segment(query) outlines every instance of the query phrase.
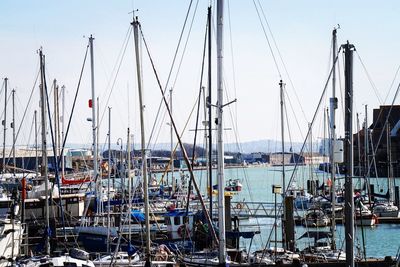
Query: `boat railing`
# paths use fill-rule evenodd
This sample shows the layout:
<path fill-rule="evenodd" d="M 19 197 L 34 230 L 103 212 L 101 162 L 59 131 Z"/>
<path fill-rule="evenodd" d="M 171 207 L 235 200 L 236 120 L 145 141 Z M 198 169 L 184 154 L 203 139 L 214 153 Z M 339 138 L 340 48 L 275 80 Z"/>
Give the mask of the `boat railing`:
<path fill-rule="evenodd" d="M 260 218 L 262 217 L 271 218 L 275 217 L 275 204 L 272 202 L 257 202 L 237 201 L 232 201 L 231 204 L 231 216 L 244 217 L 256 217 Z M 280 203 L 276 205 L 277 211 L 277 216 L 281 216 L 281 203 Z"/>

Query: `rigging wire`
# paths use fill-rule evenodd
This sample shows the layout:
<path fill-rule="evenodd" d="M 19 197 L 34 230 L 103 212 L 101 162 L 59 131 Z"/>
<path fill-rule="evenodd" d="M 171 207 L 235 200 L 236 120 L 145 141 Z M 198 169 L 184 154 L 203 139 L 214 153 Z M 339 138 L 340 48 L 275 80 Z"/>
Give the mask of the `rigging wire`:
<path fill-rule="evenodd" d="M 355 50 L 355 51 L 360 62 L 370 83 L 372 88 L 373 88 L 375 95 L 377 98 L 381 106 L 385 102 L 382 102 L 382 100 L 379 94 L 379 92 L 376 86 L 367 70 L 365 65 L 360 56 L 357 50 Z M 390 93 L 390 90 L 389 91 Z M 386 101 L 386 98 L 385 99 Z"/>
<path fill-rule="evenodd" d="M 235 62 L 233 45 L 232 30 L 231 16 L 230 7 L 230 1 L 227 1 L 228 13 L 229 37 L 230 43 L 231 61 L 232 74 L 233 86 L 235 98 L 236 98 L 237 94 L 236 77 Z M 235 105 L 235 112 L 236 118 L 235 122 L 237 123 L 237 105 Z"/>
<path fill-rule="evenodd" d="M 201 97 L 202 91 L 204 88 L 202 85 L 203 81 L 204 71 L 206 52 L 207 44 L 207 37 L 208 31 L 212 29 L 211 28 L 209 24 L 207 18 L 206 28 L 204 38 L 203 50 L 202 61 L 200 79 L 199 86 L 199 90 L 197 107 L 197 111 L 195 127 L 195 131 L 193 144 L 192 157 L 192 168 L 193 170 L 196 151 L 196 146 L 198 127 L 200 112 Z M 189 182 L 187 200 L 188 198 L 188 200 L 186 204 L 186 213 L 188 216 L 189 208 L 189 202 L 191 191 L 191 184 L 192 182 L 190 178 Z M 212 188 L 212 185 L 210 185 L 210 188 Z"/>
<path fill-rule="evenodd" d="M 129 26 L 128 30 L 126 34 L 125 39 L 122 46 L 118 58 L 117 56 L 117 61 L 115 66 L 114 67 L 113 72 L 114 72 L 117 65 L 118 64 L 114 78 L 105 104 L 104 107 L 98 127 L 100 127 L 106 113 L 110 98 L 113 91 L 115 87 L 116 80 L 118 76 L 124 57 L 130 38 L 132 32 L 132 28 Z M 107 88 L 109 85 L 108 83 Z"/>
<path fill-rule="evenodd" d="M 329 74 L 328 78 L 326 82 L 321 96 L 316 110 L 311 121 L 311 126 L 314 124 L 316 117 L 319 112 L 321 106 L 325 95 L 327 90 L 328 84 L 331 77 L 332 76 L 333 68 L 336 64 L 338 57 L 337 55 L 334 62 L 334 63 Z M 288 183 L 287 188 L 282 188 L 284 189 L 286 193 L 288 187 L 289 189 L 293 181 L 294 175 L 299 164 L 297 161 L 294 167 L 294 171 L 293 171 Z M 306 137 L 302 145 L 300 152 L 300 154 L 302 154 L 304 150 L 308 137 L 310 134 L 311 127 L 309 127 L 307 133 Z M 341 46 L 339 49 L 338 56 L 341 50 Z"/>
<path fill-rule="evenodd" d="M 141 36 L 143 40 L 146 50 L 148 56 L 155 76 L 164 103 L 168 111 L 176 136 L 179 137 L 179 134 L 176 126 L 173 119 L 172 120 L 172 115 L 170 109 L 164 94 L 166 92 L 164 91 L 163 91 L 159 76 L 155 68 L 154 62 L 151 56 L 149 48 L 146 41 L 140 24 L 139 23 L 139 28 Z M 178 137 L 178 142 L 185 159 L 187 166 L 188 164 L 188 169 L 190 173 L 190 179 L 193 180 L 195 186 L 197 191 L 199 190 L 197 183 L 195 182 L 195 178 L 188 158 L 186 152 L 184 145 L 180 139 Z M 208 222 L 210 226 L 212 226 L 212 223 L 208 213 L 201 195 L 200 196 L 200 201 Z M 211 227 L 211 231 L 213 239 L 219 245 L 219 241 L 216 235 L 216 233 L 214 227 Z"/>
<path fill-rule="evenodd" d="M 163 112 L 163 114 L 161 120 L 159 120 L 160 122 L 155 138 L 153 145 L 152 150 L 155 150 L 156 148 L 156 146 L 164 124 L 163 123 L 165 120 L 167 113 L 168 112 Z M 145 149 L 149 149 L 150 145 L 151 145 L 150 140 L 147 145 L 147 148 Z"/>
<path fill-rule="evenodd" d="M 183 50 L 178 67 L 172 87 L 174 88 L 177 81 L 178 76 L 180 71 L 183 60 L 187 47 L 190 35 L 192 31 L 192 29 L 194 22 L 195 16 L 197 12 L 198 4 L 199 1 L 197 1 L 196 4 L 194 11 L 194 13 L 191 21 L 190 26 L 188 30 L 188 34 L 185 42 Z"/>
<path fill-rule="evenodd" d="M 165 86 L 164 85 L 163 93 L 162 97 L 164 97 L 172 75 L 172 71 L 173 71 L 175 65 L 175 61 L 177 60 L 179 49 L 180 48 L 184 32 L 186 28 L 186 24 L 187 24 L 193 0 L 191 0 L 186 14 L 182 30 L 181 31 L 177 46 L 175 52 L 170 69 Z M 161 98 L 153 125 L 150 135 L 148 144 L 151 140 L 155 130 L 155 126 L 157 125 L 157 121 L 162 108 L 164 108 L 165 107 L 161 104 L 163 103 L 163 98 Z M 184 48 L 186 51 L 186 44 L 187 44 L 191 29 L 191 25 L 190 28 L 186 41 Z M 192 25 L 196 13 L 198 1 L 197 0 L 196 9 L 193 14 Z M 185 52 L 184 50 L 181 59 L 181 63 Z M 180 62 L 177 75 L 178 75 L 180 67 Z M 176 78 L 175 80 L 174 84 L 175 86 Z"/>
<path fill-rule="evenodd" d="M 5 79 L 3 79 L 2 88 L 1 86 L 0 92 L 0 96 L 2 94 L 5 86 Z"/>
<path fill-rule="evenodd" d="M 30 95 L 28 101 L 27 106 L 26 104 L 25 108 L 20 124 L 16 134 L 15 141 L 15 143 L 18 139 L 19 134 L 23 124 L 24 120 L 25 119 L 28 108 L 32 99 L 33 93 L 36 86 L 37 82 L 40 72 L 40 70 L 39 70 L 36 76 L 33 87 L 32 87 Z M 10 158 L 12 152 L 10 151 L 9 155 L 8 157 Z M 16 144 L 13 144 L 13 149 L 15 145 Z"/>
<path fill-rule="evenodd" d="M 393 79 L 389 88 L 389 90 L 387 94 L 383 103 L 386 103 L 387 98 L 388 98 L 394 84 L 398 74 L 400 70 L 400 64 L 395 73 L 395 75 Z"/>
<path fill-rule="evenodd" d="M 50 131 L 52 142 L 53 155 L 55 163 L 55 177 L 59 191 L 61 191 L 61 186 L 59 176 L 59 161 L 61 157 L 57 158 L 56 150 L 53 131 L 51 115 L 49 97 L 46 80 L 46 74 L 45 69 L 43 63 L 42 66 L 41 67 L 43 74 L 44 86 L 43 84 L 45 92 L 45 99 L 42 101 L 46 102 L 47 106 L 47 112 L 48 114 Z M 62 221 L 64 236 L 64 241 L 67 241 L 65 223 L 65 219 L 64 208 L 62 204 L 62 195 L 63 194 L 59 193 L 59 202 L 57 203 L 60 208 Z M 45 59 L 43 54 L 42 56 L 43 58 L 43 62 L 44 62 Z M 54 188 L 54 184 L 53 182 L 53 186 L 52 191 Z M 42 103 L 43 106 L 46 103 Z"/>
<path fill-rule="evenodd" d="M 397 88 L 391 104 L 388 112 L 387 113 L 384 124 L 381 129 L 385 129 L 389 121 L 389 118 L 393 108 L 395 100 L 396 100 L 400 90 L 400 82 Z M 376 155 L 377 152 L 384 133 L 385 133 L 385 131 L 381 131 L 379 137 L 378 141 L 377 141 L 375 149 L 373 152 Z M 368 172 L 372 165 L 372 162 L 370 162 L 368 168 Z M 372 131 L 376 128 L 377 125 L 375 123 Z M 380 113 L 384 113 L 382 109 Z M 379 115 L 378 118 L 380 117 Z"/>
<path fill-rule="evenodd" d="M 279 66 L 276 59 L 274 51 L 273 51 L 271 43 L 268 37 L 267 32 L 261 18 L 260 12 L 255 1 L 256 0 L 253 0 L 253 3 L 257 13 L 262 29 L 268 45 L 269 49 L 275 65 L 275 67 L 278 73 L 280 79 L 283 79 L 281 73 Z"/>
<path fill-rule="evenodd" d="M 12 93 L 10 92 L 8 97 L 6 101 L 8 103 L 10 100 L 12 96 Z M 0 117 L 3 117 L 4 113 L 4 109 L 3 109 L 1 114 Z"/>
<path fill-rule="evenodd" d="M 297 92 L 296 87 L 295 87 L 287 68 L 285 62 L 278 46 L 275 38 L 268 21 L 265 14 L 264 10 L 259 0 L 257 0 L 260 7 L 260 9 L 266 24 L 270 34 L 273 42 L 276 49 L 281 62 L 286 75 L 294 92 L 296 98 L 301 110 L 305 120 L 307 120 L 307 117 L 301 104 L 301 102 L 298 96 Z"/>
<path fill-rule="evenodd" d="M 192 116 L 196 106 L 196 104 L 198 101 L 198 99 L 196 99 L 189 114 L 188 118 L 185 123 L 179 136 L 179 138 L 182 138 L 187 127 L 188 127 L 190 120 L 190 119 Z M 163 182 L 163 179 L 166 174 L 168 170 L 168 168 L 167 167 L 161 177 L 161 181 Z M 173 149 L 173 153 L 174 155 L 179 145 L 179 143 L 176 143 L 175 148 Z M 170 159 L 169 163 L 166 165 L 169 167 L 172 163 L 172 159 Z"/>
<path fill-rule="evenodd" d="M 26 145 L 27 149 L 29 146 L 32 135 L 33 130 L 34 132 L 34 125 L 35 127 L 34 122 L 35 122 L 34 120 L 34 116 L 35 116 L 33 113 L 32 120 L 32 121 L 28 137 Z M 29 166 L 30 160 L 33 158 L 29 157 L 28 158 L 27 162 L 24 161 L 24 159 L 22 159 L 23 165 L 26 165 L 24 164 L 25 162 L 27 166 Z"/>
<path fill-rule="evenodd" d="M 66 142 L 70 128 L 72 119 L 74 113 L 76 102 L 80 87 L 82 79 L 84 69 L 86 62 L 87 57 L 89 49 L 89 44 L 87 44 L 86 49 L 86 50 L 82 66 L 78 82 L 75 94 L 74 99 L 72 106 L 71 111 L 68 122 L 63 141 L 61 150 L 59 158 L 62 154 L 63 155 L 66 143 Z M 57 166 L 58 169 L 61 166 Z M 58 161 L 59 164 L 60 160 L 60 158 Z M 95 179 L 97 178 L 96 176 Z"/>

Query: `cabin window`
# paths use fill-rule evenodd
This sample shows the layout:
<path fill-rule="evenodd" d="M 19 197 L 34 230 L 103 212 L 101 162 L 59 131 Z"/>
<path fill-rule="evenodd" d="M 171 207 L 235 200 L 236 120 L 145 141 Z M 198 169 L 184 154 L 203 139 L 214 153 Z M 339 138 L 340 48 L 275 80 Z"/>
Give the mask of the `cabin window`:
<path fill-rule="evenodd" d="M 77 264 L 72 262 L 64 262 L 63 266 L 66 267 L 77 267 Z"/>
<path fill-rule="evenodd" d="M 180 222 L 180 218 L 182 217 L 177 216 L 175 217 L 174 218 L 174 225 L 180 225 L 181 223 Z"/>
<path fill-rule="evenodd" d="M 170 217 L 166 217 L 165 220 L 165 224 L 167 225 L 171 225 L 171 218 Z"/>

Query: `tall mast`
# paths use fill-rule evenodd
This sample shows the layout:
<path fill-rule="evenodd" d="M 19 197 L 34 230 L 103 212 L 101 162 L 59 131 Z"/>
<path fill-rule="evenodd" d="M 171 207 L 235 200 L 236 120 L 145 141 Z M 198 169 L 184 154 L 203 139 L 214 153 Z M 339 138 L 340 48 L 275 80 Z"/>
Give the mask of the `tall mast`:
<path fill-rule="evenodd" d="M 173 129 L 172 120 L 170 120 L 170 138 L 171 160 L 171 170 L 172 188 L 172 192 L 175 192 L 176 182 L 175 184 L 174 173 L 174 149 L 173 140 L 174 142 L 173 135 Z M 173 90 L 171 87 L 170 92 L 170 105 L 171 115 L 173 111 L 172 106 L 172 94 Z"/>
<path fill-rule="evenodd" d="M 310 176 L 312 183 L 314 183 L 313 168 L 313 145 L 312 140 L 313 138 L 312 125 L 313 124 L 309 123 L 309 129 L 310 147 L 310 165 L 309 163 L 310 171 Z M 313 189 L 311 193 L 314 195 L 316 194 L 316 189 L 313 185 L 312 188 Z"/>
<path fill-rule="evenodd" d="M 345 159 L 347 170 L 345 176 L 345 214 L 346 222 L 345 226 L 346 248 L 346 267 L 354 267 L 354 212 L 353 189 L 353 184 L 352 180 L 353 176 L 353 138 L 352 134 L 353 126 L 352 118 L 353 104 L 353 56 L 354 46 L 348 42 L 343 47 L 345 55 L 345 150 Z"/>
<path fill-rule="evenodd" d="M 65 87 L 64 85 L 61 87 L 62 91 L 62 114 L 61 119 L 62 117 L 61 139 L 61 144 L 65 143 L 64 142 L 65 134 L 65 97 Z M 61 155 L 61 161 L 62 177 L 64 177 L 65 173 L 65 168 L 64 155 Z"/>
<path fill-rule="evenodd" d="M 127 160 L 127 165 L 128 171 L 127 169 L 128 187 L 128 206 L 129 214 L 131 214 L 132 206 L 132 183 L 130 174 L 131 164 L 131 159 L 130 155 L 131 153 L 130 134 L 130 129 L 128 126 L 127 133 L 127 155 L 128 153 Z M 130 244 L 131 240 L 131 221 L 129 218 L 128 222 L 129 226 L 128 241 Z M 122 160 L 121 163 L 122 165 Z"/>
<path fill-rule="evenodd" d="M 212 176 L 212 107 L 211 103 L 212 99 L 212 72 L 211 74 L 212 67 L 212 63 L 211 59 L 212 53 L 212 44 L 211 25 L 212 21 L 211 11 L 211 7 L 208 7 L 208 94 L 207 98 L 208 116 L 208 165 L 209 171 L 208 169 L 209 191 L 209 205 L 210 203 L 209 212 L 210 220 L 212 220 L 213 206 L 212 185 L 213 187 Z"/>
<path fill-rule="evenodd" d="M 217 3 L 217 112 L 218 110 L 217 119 L 217 152 L 218 158 L 217 164 L 218 172 L 217 176 L 218 178 L 218 211 L 219 245 L 219 265 L 225 264 L 226 260 L 226 247 L 225 224 L 225 212 L 224 189 L 225 185 L 224 170 L 224 157 L 223 134 L 223 61 L 223 17 L 224 9 L 223 11 L 224 0 L 218 0 Z"/>
<path fill-rule="evenodd" d="M 3 126 L 4 133 L 3 136 L 3 171 L 3 175 L 4 177 L 5 170 L 6 160 L 5 152 L 6 140 L 7 122 L 7 92 L 8 82 L 8 78 L 4 78 L 5 88 L 5 93 L 4 110 L 4 118 L 2 122 Z"/>
<path fill-rule="evenodd" d="M 365 119 L 364 138 L 364 148 L 365 146 L 364 153 L 364 176 L 366 179 L 369 175 L 369 155 L 368 157 L 369 151 L 369 140 L 368 121 L 368 107 L 369 106 L 365 105 Z"/>
<path fill-rule="evenodd" d="M 338 29 L 334 28 L 332 34 L 332 54 L 333 58 L 332 81 L 332 96 L 330 99 L 330 130 L 331 134 L 330 139 L 330 154 L 331 176 L 331 203 L 332 207 L 331 230 L 332 238 L 331 247 L 334 251 L 336 248 L 336 242 L 335 238 L 336 232 L 336 220 L 335 216 L 336 194 L 335 178 L 336 170 L 336 164 L 334 155 L 336 140 L 335 110 L 337 109 L 337 103 L 338 101 L 336 97 L 336 68 L 337 46 L 337 30 Z"/>
<path fill-rule="evenodd" d="M 89 38 L 90 53 L 91 73 L 91 97 L 92 119 L 92 138 L 93 145 L 92 143 L 93 159 L 93 177 L 96 182 L 97 202 L 97 212 L 101 214 L 102 208 L 102 181 L 101 176 L 98 176 L 98 151 L 97 138 L 96 115 L 97 115 L 96 108 L 97 110 L 96 100 L 94 80 L 94 62 L 93 43 L 94 37 L 93 39 L 92 34 Z"/>
<path fill-rule="evenodd" d="M 11 126 L 13 130 L 13 144 L 12 148 L 13 158 L 13 173 L 15 176 L 16 164 L 16 157 L 15 153 L 16 147 L 16 140 L 15 123 L 15 89 L 13 89 L 12 92 L 12 122 Z"/>
<path fill-rule="evenodd" d="M 110 226 L 111 228 L 110 221 L 110 190 L 111 170 L 111 109 L 112 108 L 108 107 L 109 114 L 108 129 L 108 173 L 107 192 L 107 239 L 110 240 Z M 107 242 L 107 253 L 111 252 L 110 242 Z"/>
<path fill-rule="evenodd" d="M 58 88 L 56 79 L 53 80 L 53 85 L 54 93 L 53 91 L 54 105 L 54 138 L 55 144 L 54 144 L 56 155 L 54 155 L 56 159 L 58 159 L 59 147 L 59 137 L 58 118 L 58 110 L 59 112 L 58 105 Z"/>
<path fill-rule="evenodd" d="M 36 179 L 39 175 L 39 171 L 38 166 L 39 166 L 38 153 L 38 137 L 37 120 L 37 110 L 34 111 L 34 115 L 35 133 L 35 171 Z"/>
<path fill-rule="evenodd" d="M 147 160 L 145 146 L 144 109 L 143 97 L 142 90 L 142 83 L 141 70 L 139 44 L 139 35 L 138 30 L 139 24 L 138 20 L 134 18 L 132 23 L 134 31 L 135 54 L 136 58 L 136 67 L 138 87 L 139 100 L 140 110 L 141 138 L 141 143 L 142 165 L 142 174 L 144 195 L 145 215 L 145 226 L 146 232 L 145 236 L 146 244 L 145 258 L 146 262 L 146 266 L 150 264 L 151 259 L 150 258 L 150 230 L 149 221 L 150 217 L 149 212 L 148 186 L 147 169 Z"/>
<path fill-rule="evenodd" d="M 283 188 L 282 192 L 282 196 L 284 200 L 284 211 L 286 210 L 285 202 L 286 193 L 285 162 L 285 147 L 284 140 L 285 142 L 284 135 L 284 87 L 285 85 L 281 79 L 279 84 L 280 88 L 280 97 L 281 117 L 281 139 L 282 159 L 282 188 Z M 287 240 L 286 236 L 285 227 L 282 226 L 282 241 L 284 249 L 288 248 L 287 244 Z M 285 218 L 283 218 L 283 221 L 286 222 Z M 284 212 L 285 216 L 286 216 L 286 212 Z"/>
<path fill-rule="evenodd" d="M 46 129 L 47 125 L 46 114 L 46 104 L 45 79 L 44 73 L 45 69 L 44 65 L 45 63 L 45 59 L 41 49 L 40 49 L 39 53 L 40 57 L 41 77 L 40 93 L 41 113 L 41 123 L 42 151 L 41 174 L 44 178 L 45 184 L 45 211 L 46 231 L 50 228 L 49 219 L 49 200 L 48 195 L 49 191 L 48 174 L 47 151 Z M 48 256 L 50 253 L 50 248 L 49 237 L 50 236 L 46 235 L 45 251 Z"/>
<path fill-rule="evenodd" d="M 389 203 L 392 203 L 394 195 L 393 192 L 394 187 L 393 182 L 392 163 L 391 148 L 391 144 L 390 125 L 388 121 L 387 126 L 387 158 L 388 162 L 387 173 L 387 180 L 389 196 Z"/>
<path fill-rule="evenodd" d="M 361 143 L 360 132 L 360 128 L 359 113 L 356 113 L 356 124 L 357 140 L 357 144 L 358 162 L 358 167 L 357 165 L 358 173 L 358 183 L 360 187 L 360 190 L 362 190 L 361 173 L 361 148 L 360 141 Z"/>

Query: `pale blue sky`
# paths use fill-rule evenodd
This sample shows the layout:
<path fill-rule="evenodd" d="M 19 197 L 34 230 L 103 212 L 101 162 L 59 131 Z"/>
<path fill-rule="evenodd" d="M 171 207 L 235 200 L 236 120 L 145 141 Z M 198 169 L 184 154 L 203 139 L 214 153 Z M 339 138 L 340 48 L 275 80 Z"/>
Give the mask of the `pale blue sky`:
<path fill-rule="evenodd" d="M 10 77 L 10 88 L 16 88 L 20 105 L 17 110 L 17 118 L 21 117 L 38 68 L 37 49 L 42 46 L 46 57 L 49 82 L 55 78 L 68 87 L 66 103 L 69 114 L 87 41 L 83 36 L 95 35 L 96 90 L 101 103 L 101 114 L 105 107 L 105 101 L 114 77 L 112 73 L 132 16 L 129 12 L 134 8 L 139 9 L 138 16 L 164 86 L 189 2 L 180 0 L 92 1 L 11 1 L 7 0 L 0 3 L 0 49 L 2 53 L 0 67 L 0 77 Z M 400 1 L 254 1 L 262 5 L 291 78 L 302 107 L 300 107 L 286 74 L 280 66 L 293 107 L 288 110 L 291 137 L 297 141 L 303 139 L 296 124 L 301 126 L 303 134 L 315 109 L 328 73 L 331 33 L 334 26 L 340 24 L 341 28 L 338 32 L 339 45 L 349 39 L 355 46 L 374 82 L 382 99 L 386 96 L 400 61 L 399 17 Z M 225 58 L 226 88 L 230 99 L 239 99 L 232 111 L 238 126 L 240 140 L 279 139 L 279 78 L 259 22 L 253 1 L 233 0 L 226 5 Z M 208 1 L 198 1 L 197 11 L 182 66 L 174 87 L 174 112 L 179 128 L 183 127 L 198 91 L 201 56 Z M 126 139 L 128 92 L 130 97 L 130 123 L 135 135 L 139 135 L 138 126 L 137 94 L 132 41 L 132 37 L 108 105 L 113 109 L 113 140 L 122 137 Z M 86 103 L 90 96 L 89 69 L 87 64 L 69 141 L 90 144 L 90 124 L 85 120 L 92 115 Z M 363 104 L 368 104 L 370 108 L 376 108 L 380 104 L 355 53 L 355 109 L 364 117 Z M 147 130 L 149 136 L 160 96 L 145 56 L 143 56 Z M 24 135 L 20 139 L 20 144 L 32 143 L 33 137 L 29 138 L 33 110 L 38 108 L 37 93 L 25 123 Z M 169 141 L 169 132 L 164 120 L 157 141 Z M 322 117 L 319 117 L 314 130 L 315 138 L 322 137 Z M 101 142 L 105 141 L 107 115 L 101 126 Z M 235 142 L 234 133 L 226 132 L 226 141 Z M 226 126 L 231 128 L 233 124 L 227 109 Z M 184 139 L 189 143 L 192 139 L 193 132 L 186 132 Z M 4 95 L 0 94 L 0 107 L 4 107 Z M 232 54 L 236 73 L 233 81 Z M 394 94 L 393 88 L 386 103 L 391 101 Z M 295 121 L 292 110 L 300 121 Z M 189 127 L 194 128 L 194 118 Z M 400 82 L 397 77 L 395 87 Z M 230 37 L 229 20 L 232 32 Z M 233 50 L 231 54 L 231 37 Z"/>

